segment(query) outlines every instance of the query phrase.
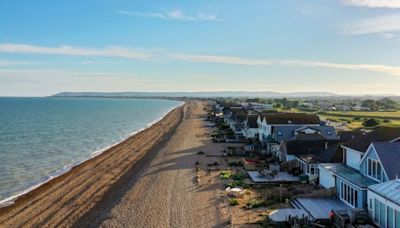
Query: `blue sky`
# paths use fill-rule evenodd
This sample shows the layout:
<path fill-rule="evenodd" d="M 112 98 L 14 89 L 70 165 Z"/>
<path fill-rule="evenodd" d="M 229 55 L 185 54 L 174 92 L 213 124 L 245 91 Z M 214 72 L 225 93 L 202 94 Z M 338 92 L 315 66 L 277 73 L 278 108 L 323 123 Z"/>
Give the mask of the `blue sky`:
<path fill-rule="evenodd" d="M 400 94 L 400 0 L 329 0 L 311 1 L 307 0 L 251 1 L 214 0 L 194 1 L 117 1 L 109 0 L 87 1 L 39 1 L 5 0 L 0 2 L 0 96 L 42 96 L 64 91 L 207 91 L 236 90 L 290 92 L 301 91 L 325 91 L 346 94 Z"/>

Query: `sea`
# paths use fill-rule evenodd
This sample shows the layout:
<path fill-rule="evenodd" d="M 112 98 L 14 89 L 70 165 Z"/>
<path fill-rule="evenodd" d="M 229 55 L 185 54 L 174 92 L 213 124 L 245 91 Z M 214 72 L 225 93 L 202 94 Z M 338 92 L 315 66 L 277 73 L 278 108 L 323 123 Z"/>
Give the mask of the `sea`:
<path fill-rule="evenodd" d="M 0 98 L 0 206 L 10 203 L 15 197 L 29 191 L 54 178 L 68 171 L 73 167 L 100 154 L 107 148 L 152 125 L 176 107 L 184 102 L 163 99 L 99 98 L 77 98 L 45 97 L 43 98 Z"/>

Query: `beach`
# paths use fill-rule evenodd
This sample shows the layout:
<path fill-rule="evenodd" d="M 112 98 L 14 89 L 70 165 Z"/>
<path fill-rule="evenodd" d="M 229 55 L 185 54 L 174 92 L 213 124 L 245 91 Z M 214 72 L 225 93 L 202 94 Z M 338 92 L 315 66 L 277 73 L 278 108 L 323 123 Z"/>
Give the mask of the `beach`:
<path fill-rule="evenodd" d="M 69 171 L 34 190 L 18 198 L 14 204 L 0 209 L 0 227 L 30 227 L 34 226 L 61 227 L 214 227 L 227 226 L 227 213 L 220 196 L 222 187 L 219 182 L 214 184 L 210 178 L 206 184 L 198 183 L 196 170 L 194 164 L 199 159 L 197 154 L 199 150 L 219 152 L 221 148 L 216 147 L 209 138 L 202 136 L 210 130 L 205 125 L 204 117 L 206 113 L 203 108 L 206 103 L 198 102 L 187 102 L 186 104 L 173 110 L 161 120 L 149 128 L 131 137 L 94 158 L 85 162 Z"/>

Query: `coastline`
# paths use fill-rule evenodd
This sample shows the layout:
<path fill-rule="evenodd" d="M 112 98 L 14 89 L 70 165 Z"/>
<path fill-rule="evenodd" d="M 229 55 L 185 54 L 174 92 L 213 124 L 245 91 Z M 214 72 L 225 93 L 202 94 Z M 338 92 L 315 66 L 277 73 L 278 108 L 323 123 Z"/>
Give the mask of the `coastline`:
<path fill-rule="evenodd" d="M 95 151 L 91 152 L 89 157 L 78 162 L 68 165 L 63 166 L 62 168 L 52 173 L 46 177 L 42 177 L 43 179 L 46 178 L 44 181 L 38 181 L 34 184 L 21 191 L 14 194 L 4 199 L 0 200 L 0 213 L 2 208 L 10 206 L 14 204 L 16 200 L 26 194 L 53 180 L 54 179 L 63 175 L 69 172 L 76 167 L 101 155 L 107 151 L 120 144 L 128 140 L 132 137 L 147 129 L 156 124 L 166 117 L 170 113 L 174 110 L 184 106 L 187 103 L 182 101 L 180 105 L 173 107 L 164 113 L 161 117 L 157 118 L 146 124 L 146 126 L 132 132 L 128 134 L 118 142 L 114 143 L 103 148 Z"/>
<path fill-rule="evenodd" d="M 37 184 L 30 187 L 24 191 L 0 201 L 0 224 L 2 224 L 2 216 L 13 210 L 15 208 L 23 204 L 42 192 L 48 189 L 53 185 L 62 181 L 68 177 L 73 176 L 77 172 L 89 166 L 98 160 L 105 159 L 114 151 L 126 144 L 131 143 L 136 141 L 140 141 L 141 136 L 145 134 L 150 134 L 158 128 L 168 124 L 172 125 L 170 131 L 179 124 L 180 120 L 176 121 L 176 116 L 182 116 L 183 109 L 187 102 L 184 102 L 178 106 L 172 108 L 159 118 L 149 123 L 143 128 L 130 133 L 127 137 L 116 143 L 97 151 L 92 152 L 90 158 L 82 161 L 67 168 L 65 167 L 55 175 L 51 176 L 48 180 Z M 138 154 L 136 156 L 143 156 L 145 153 Z M 175 122 L 170 120 L 173 115 Z M 169 123 L 162 123 L 164 122 L 171 122 Z M 177 118 L 181 120 L 181 117 Z"/>

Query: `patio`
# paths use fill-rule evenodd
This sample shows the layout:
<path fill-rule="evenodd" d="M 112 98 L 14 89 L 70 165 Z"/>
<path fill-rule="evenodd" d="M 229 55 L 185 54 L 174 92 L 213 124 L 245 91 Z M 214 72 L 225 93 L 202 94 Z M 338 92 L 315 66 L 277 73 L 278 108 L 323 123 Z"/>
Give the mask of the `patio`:
<path fill-rule="evenodd" d="M 302 209 L 306 211 L 313 219 L 329 219 L 331 210 L 344 210 L 351 209 L 351 207 L 346 204 L 338 199 L 334 198 L 295 198 L 291 203 L 295 208 Z"/>
<path fill-rule="evenodd" d="M 268 183 L 287 182 L 299 182 L 300 180 L 298 176 L 293 176 L 291 175 L 287 172 L 277 172 L 277 174 L 273 176 L 269 177 L 263 176 L 260 175 L 259 171 L 247 171 L 248 174 L 254 183 Z"/>

